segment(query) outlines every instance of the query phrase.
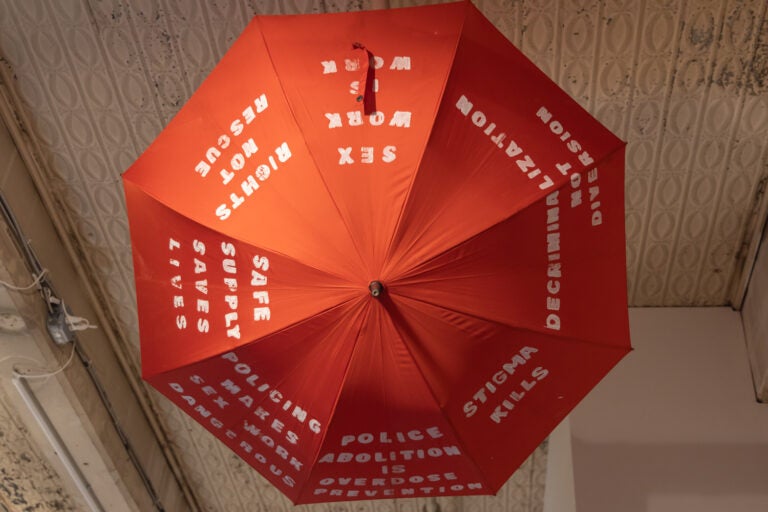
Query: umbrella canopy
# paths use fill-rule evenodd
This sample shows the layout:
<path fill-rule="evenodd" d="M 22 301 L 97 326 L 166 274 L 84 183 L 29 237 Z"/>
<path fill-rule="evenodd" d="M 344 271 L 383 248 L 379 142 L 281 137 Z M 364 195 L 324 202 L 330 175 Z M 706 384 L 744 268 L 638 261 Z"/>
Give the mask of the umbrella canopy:
<path fill-rule="evenodd" d="M 296 502 L 494 493 L 558 423 L 629 350 L 625 274 L 623 195 L 624 144 L 582 109 L 520 53 L 468 1 L 435 6 L 325 15 L 256 17 L 185 106 L 124 176 L 133 248 L 140 327 L 143 377 Z"/>

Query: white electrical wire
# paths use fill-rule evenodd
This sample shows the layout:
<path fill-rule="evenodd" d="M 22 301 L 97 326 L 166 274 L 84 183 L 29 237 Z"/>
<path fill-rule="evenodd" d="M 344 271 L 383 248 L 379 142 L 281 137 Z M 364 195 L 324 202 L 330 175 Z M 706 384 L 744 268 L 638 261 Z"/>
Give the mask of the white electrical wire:
<path fill-rule="evenodd" d="M 57 369 L 50 371 L 45 371 L 39 366 L 43 366 L 39 362 L 27 357 L 21 356 L 8 356 L 0 360 L 0 364 L 5 360 L 16 358 L 37 362 L 39 368 L 18 369 L 15 364 L 12 368 L 12 374 L 16 377 L 25 379 L 48 378 L 56 375 L 62 372 L 70 365 L 73 360 L 76 349 L 74 341 L 72 343 L 72 348 L 68 359 Z M 27 373 L 30 371 L 37 371 L 38 369 L 42 373 Z"/>
<path fill-rule="evenodd" d="M 65 304 L 59 299 L 51 294 L 49 289 L 47 295 L 49 302 L 61 304 L 63 309 L 66 321 L 69 328 L 73 331 L 82 331 L 88 329 L 96 329 L 98 326 L 91 324 L 89 320 L 85 318 L 69 314 Z M 44 267 L 29 286 L 19 286 L 0 280 L 0 285 L 12 290 L 19 291 L 27 291 L 40 286 L 42 280 L 49 271 Z"/>
<path fill-rule="evenodd" d="M 66 362 L 56 370 L 32 374 L 22 374 L 14 365 L 12 381 L 36 421 L 48 439 L 51 445 L 80 492 L 92 512 L 104 512 L 104 508 L 87 480 L 51 422 L 42 406 L 38 402 L 28 384 L 28 378 L 49 378 L 65 370 L 73 360 L 76 349 L 75 341 L 72 341 L 72 350 Z M 39 287 L 48 306 L 49 318 L 53 311 L 51 299 L 55 299 L 57 304 L 62 301 L 53 296 L 51 285 L 43 280 L 48 271 L 42 268 L 28 240 L 24 238 L 21 229 L 1 191 L 0 194 L 0 216 L 5 219 L 11 231 L 21 246 L 26 260 L 35 269 L 42 269 L 29 286 L 21 287 L 0 280 L 0 286 L 17 291 L 26 291 Z M 62 303 L 64 318 L 70 331 L 79 331 L 89 328 L 94 328 L 87 319 L 70 315 Z M 0 363 L 10 359 L 19 359 L 35 362 L 42 371 L 42 364 L 31 358 L 20 356 L 10 356 L 0 359 Z M 142 466 L 136 465 L 137 469 L 143 471 Z M 142 473 L 142 479 L 146 476 Z M 128 452 L 133 456 L 132 451 Z"/>
<path fill-rule="evenodd" d="M 48 273 L 48 269 L 44 268 L 35 278 L 33 282 L 29 286 L 20 287 L 4 281 L 0 280 L 0 285 L 1 285 L 11 290 L 20 291 L 26 291 L 39 286 L 42 279 Z"/>
<path fill-rule="evenodd" d="M 62 306 L 67 324 L 71 331 L 83 331 L 87 329 L 97 329 L 99 326 L 91 324 L 89 320 L 85 318 L 77 316 L 70 315 L 65 305 L 62 300 Z"/>

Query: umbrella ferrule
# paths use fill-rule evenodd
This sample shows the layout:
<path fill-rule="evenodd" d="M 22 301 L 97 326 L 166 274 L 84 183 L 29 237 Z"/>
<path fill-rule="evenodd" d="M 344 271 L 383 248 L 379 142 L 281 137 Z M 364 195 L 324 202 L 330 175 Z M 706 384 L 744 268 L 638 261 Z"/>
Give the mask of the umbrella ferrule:
<path fill-rule="evenodd" d="M 378 298 L 381 294 L 384 288 L 381 282 L 379 281 L 372 281 L 369 285 L 369 289 L 371 294 L 374 298 Z"/>

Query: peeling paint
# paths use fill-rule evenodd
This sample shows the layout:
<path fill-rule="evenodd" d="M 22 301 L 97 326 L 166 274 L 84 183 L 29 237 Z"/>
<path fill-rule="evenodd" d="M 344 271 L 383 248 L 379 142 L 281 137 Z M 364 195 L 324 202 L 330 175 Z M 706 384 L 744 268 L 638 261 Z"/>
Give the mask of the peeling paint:
<path fill-rule="evenodd" d="M 57 511 L 68 512 L 76 512 L 78 508 L 64 489 L 58 476 L 43 457 L 36 452 L 29 439 L 29 433 L 20 422 L 12 420 L 4 404 L 0 404 L 0 504 L 11 504 L 13 512 Z M 0 511 L 9 509 L 3 505 Z"/>

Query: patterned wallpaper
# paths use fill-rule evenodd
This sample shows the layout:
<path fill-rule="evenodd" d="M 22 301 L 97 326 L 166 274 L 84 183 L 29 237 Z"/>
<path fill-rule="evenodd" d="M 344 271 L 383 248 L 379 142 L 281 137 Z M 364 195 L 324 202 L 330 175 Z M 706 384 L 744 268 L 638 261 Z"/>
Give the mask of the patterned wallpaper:
<path fill-rule="evenodd" d="M 476 5 L 543 70 L 620 137 L 627 141 L 626 213 L 629 297 L 631 305 L 721 305 L 729 303 L 729 285 L 740 270 L 740 253 L 757 190 L 768 174 L 768 3 L 761 0 L 475 0 Z M 120 176 L 185 102 L 254 14 L 302 13 L 430 3 L 399 0 L 344 1 L 188 0 L 0 0 L 0 55 L 49 174 L 47 179 L 107 300 L 105 304 L 118 323 L 130 353 L 138 360 L 138 337 L 129 239 Z M 287 502 L 243 463 L 158 395 L 154 396 L 163 421 L 204 511 L 289 510 Z M 540 511 L 546 451 L 542 446 L 496 498 L 467 498 L 442 501 L 442 511 Z M 378 503 L 378 511 L 417 511 L 425 504 L 403 501 Z M 362 503 L 304 508 L 338 512 L 374 510 L 370 504 Z"/>

